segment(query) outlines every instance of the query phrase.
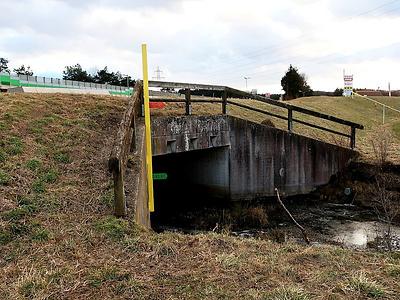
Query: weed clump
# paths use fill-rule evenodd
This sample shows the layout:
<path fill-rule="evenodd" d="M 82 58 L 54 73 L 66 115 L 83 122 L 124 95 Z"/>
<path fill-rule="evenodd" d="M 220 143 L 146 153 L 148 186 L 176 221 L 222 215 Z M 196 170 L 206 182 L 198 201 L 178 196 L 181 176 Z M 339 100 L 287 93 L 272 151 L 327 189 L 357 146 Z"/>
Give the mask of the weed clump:
<path fill-rule="evenodd" d="M 54 160 L 60 163 L 65 164 L 71 163 L 71 158 L 69 154 L 70 153 L 64 152 L 58 152 L 54 154 Z"/>
<path fill-rule="evenodd" d="M 11 177 L 5 172 L 1 170 L 0 171 L 0 186 L 3 185 L 8 185 L 11 179 Z"/>
<path fill-rule="evenodd" d="M 4 163 L 6 160 L 7 159 L 6 154 L 3 150 L 0 149 L 0 163 Z"/>
<path fill-rule="evenodd" d="M 123 238 L 129 231 L 129 226 L 128 221 L 114 217 L 115 216 L 110 216 L 105 218 L 104 218 L 96 223 L 95 225 L 96 229 L 104 233 L 110 238 L 115 240 L 119 240 Z"/>
<path fill-rule="evenodd" d="M 11 136 L 6 142 L 5 148 L 7 153 L 10 155 L 17 155 L 22 153 L 23 151 L 23 145 L 22 141 L 19 137 L 13 136 Z"/>
<path fill-rule="evenodd" d="M 360 294 L 369 298 L 379 298 L 383 297 L 385 293 L 383 289 L 374 281 L 369 280 L 363 272 L 353 275 L 350 279 L 348 285 L 346 289 L 352 292 L 354 292 Z"/>
<path fill-rule="evenodd" d="M 49 170 L 41 176 L 41 180 L 47 183 L 55 183 L 58 177 L 58 173 L 55 170 L 51 169 Z"/>
<path fill-rule="evenodd" d="M 295 287 L 282 287 L 284 288 L 279 288 L 275 290 L 270 293 L 267 293 L 263 298 L 263 299 L 268 300 L 309 300 L 310 298 L 302 289 Z"/>
<path fill-rule="evenodd" d="M 33 241 L 37 241 L 40 242 L 46 241 L 50 239 L 50 231 L 46 230 L 48 229 L 40 228 L 38 228 L 33 232 L 31 237 Z"/>
<path fill-rule="evenodd" d="M 35 171 L 39 170 L 42 164 L 40 160 L 36 159 L 33 159 L 29 160 L 26 164 L 26 166 L 29 170 L 34 171 Z"/>
<path fill-rule="evenodd" d="M 93 287 L 97 287 L 101 286 L 101 284 L 105 282 L 116 281 L 125 281 L 129 279 L 130 275 L 129 273 L 121 272 L 119 272 L 117 268 L 113 267 L 105 267 L 91 273 L 89 276 L 89 281 L 91 286 Z"/>
<path fill-rule="evenodd" d="M 45 186 L 45 182 L 41 179 L 38 179 L 34 181 L 32 185 L 32 190 L 36 193 L 41 194 L 39 193 L 44 193 L 46 190 Z"/>

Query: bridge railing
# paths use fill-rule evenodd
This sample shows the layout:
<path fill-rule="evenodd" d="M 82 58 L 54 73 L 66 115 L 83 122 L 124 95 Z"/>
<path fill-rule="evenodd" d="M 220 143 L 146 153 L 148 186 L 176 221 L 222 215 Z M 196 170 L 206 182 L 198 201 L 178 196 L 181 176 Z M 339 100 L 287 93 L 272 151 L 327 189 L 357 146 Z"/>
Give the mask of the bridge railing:
<path fill-rule="evenodd" d="M 115 94 L 122 94 L 131 95 L 132 93 L 131 88 L 124 86 L 119 86 L 107 84 L 103 84 L 91 82 L 86 82 L 71 80 L 67 80 L 55 78 L 51 78 L 38 76 L 31 76 L 19 74 L 0 73 L 0 85 L 8 86 L 13 87 L 28 87 L 51 88 L 62 88 L 85 89 L 96 89 L 107 90 Z"/>
<path fill-rule="evenodd" d="M 140 106 L 143 93 L 142 83 L 138 81 L 135 86 L 135 91 L 133 95 L 130 99 L 118 129 L 109 159 L 108 164 L 109 171 L 113 174 L 114 188 L 114 194 L 115 216 L 126 216 L 127 212 L 127 208 L 125 194 L 125 188 L 124 177 L 127 166 L 129 154 L 133 152 L 137 147 L 137 139 L 136 122 L 137 118 L 140 114 L 141 107 Z"/>
<path fill-rule="evenodd" d="M 185 113 L 189 116 L 192 112 L 192 103 L 221 103 L 222 114 L 226 114 L 228 105 L 236 106 L 283 120 L 287 121 L 287 130 L 293 133 L 293 124 L 298 123 L 313 128 L 318 129 L 336 135 L 348 138 L 350 142 L 350 148 L 354 149 L 356 144 L 356 129 L 364 129 L 363 125 L 358 124 L 353 122 L 330 115 L 318 112 L 286 103 L 281 101 L 277 101 L 263 96 L 253 94 L 225 86 L 215 85 L 171 82 L 155 81 L 149 81 L 149 86 L 163 89 L 164 90 L 177 89 L 184 90 L 184 98 L 176 93 L 154 93 L 150 99 L 153 102 L 166 102 L 185 103 Z M 321 120 L 326 120 L 349 127 L 349 133 L 341 132 L 333 128 L 330 128 L 293 117 L 293 112 L 301 113 L 315 118 Z M 287 114 L 281 115 L 271 111 L 250 106 L 242 102 L 237 98 L 254 100 L 285 109 Z M 217 97 L 192 97 L 191 90 L 204 90 L 219 96 Z"/>

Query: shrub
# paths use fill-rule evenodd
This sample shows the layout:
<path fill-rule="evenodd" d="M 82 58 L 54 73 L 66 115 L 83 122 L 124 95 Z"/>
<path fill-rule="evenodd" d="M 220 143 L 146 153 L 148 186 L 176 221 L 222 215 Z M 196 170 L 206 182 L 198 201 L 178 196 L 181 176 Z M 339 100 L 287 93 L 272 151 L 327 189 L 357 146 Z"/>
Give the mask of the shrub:
<path fill-rule="evenodd" d="M 370 140 L 371 146 L 372 144 L 373 153 L 377 162 L 380 166 L 382 166 L 388 162 L 388 160 L 391 144 L 393 140 L 393 137 L 391 133 L 386 128 L 380 127 L 372 135 Z"/>

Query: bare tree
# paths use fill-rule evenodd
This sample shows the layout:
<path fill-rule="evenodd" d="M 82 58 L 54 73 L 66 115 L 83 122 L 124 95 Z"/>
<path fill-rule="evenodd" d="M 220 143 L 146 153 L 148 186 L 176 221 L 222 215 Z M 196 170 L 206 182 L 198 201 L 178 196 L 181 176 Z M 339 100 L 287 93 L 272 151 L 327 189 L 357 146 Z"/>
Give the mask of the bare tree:
<path fill-rule="evenodd" d="M 383 127 L 379 127 L 372 135 L 370 139 L 370 140 L 375 158 L 377 162 L 381 167 L 388 162 L 388 160 L 390 152 L 391 144 L 393 140 L 393 137 L 391 132 L 387 129 Z"/>
<path fill-rule="evenodd" d="M 373 202 L 373 206 L 380 220 L 386 223 L 386 231 L 383 237 L 387 247 L 390 250 L 392 250 L 392 228 L 393 222 L 400 214 L 400 201 L 398 193 L 388 190 L 388 186 L 391 185 L 393 180 L 395 180 L 392 175 L 384 174 L 377 174 L 376 179 L 375 190 Z"/>

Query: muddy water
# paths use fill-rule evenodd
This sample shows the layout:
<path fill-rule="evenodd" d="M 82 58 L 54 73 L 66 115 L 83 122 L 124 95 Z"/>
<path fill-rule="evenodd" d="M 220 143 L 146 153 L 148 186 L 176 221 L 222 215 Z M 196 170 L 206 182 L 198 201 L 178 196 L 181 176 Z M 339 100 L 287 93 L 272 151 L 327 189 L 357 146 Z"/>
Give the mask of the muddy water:
<path fill-rule="evenodd" d="M 391 225 L 390 239 L 387 237 L 388 225 L 382 222 L 378 222 L 375 212 L 370 209 L 365 209 L 352 205 L 328 203 L 322 203 L 318 201 L 299 201 L 295 199 L 285 204 L 294 217 L 306 230 L 311 243 L 315 245 L 328 244 L 333 244 L 351 248 L 364 249 L 368 248 L 380 250 L 390 250 L 400 251 L 400 226 Z M 243 237 L 256 237 L 274 240 L 278 242 L 292 241 L 304 244 L 302 234 L 280 207 L 270 210 L 266 207 L 268 219 L 267 224 L 262 226 L 253 226 L 249 224 L 237 224 L 232 226 L 232 219 L 225 221 L 223 216 L 230 213 L 228 208 L 209 208 L 203 209 L 186 210 L 176 214 L 173 218 L 159 224 L 157 231 L 176 231 L 191 234 L 207 231 L 229 232 L 233 235 Z"/>
<path fill-rule="evenodd" d="M 388 249 L 400 251 L 400 226 L 392 225 L 388 226 L 387 223 L 377 221 L 374 211 L 360 208 L 356 206 L 325 203 L 317 205 L 289 205 L 289 209 L 295 217 L 299 223 L 305 227 L 312 242 L 317 244 L 325 243 L 342 245 L 343 247 L 362 249 L 371 248 L 384 250 Z M 301 242 L 301 232 L 288 220 L 277 223 L 279 231 L 284 232 L 287 240 L 293 240 Z"/>
<path fill-rule="evenodd" d="M 391 225 L 389 229 L 388 224 L 380 222 L 372 221 L 366 221 L 362 222 L 356 221 L 343 222 L 345 223 L 338 222 L 334 222 L 330 225 L 329 234 L 331 240 L 344 246 L 364 249 L 370 247 L 384 248 L 389 247 L 389 242 L 392 249 L 400 249 L 400 227 Z"/>

